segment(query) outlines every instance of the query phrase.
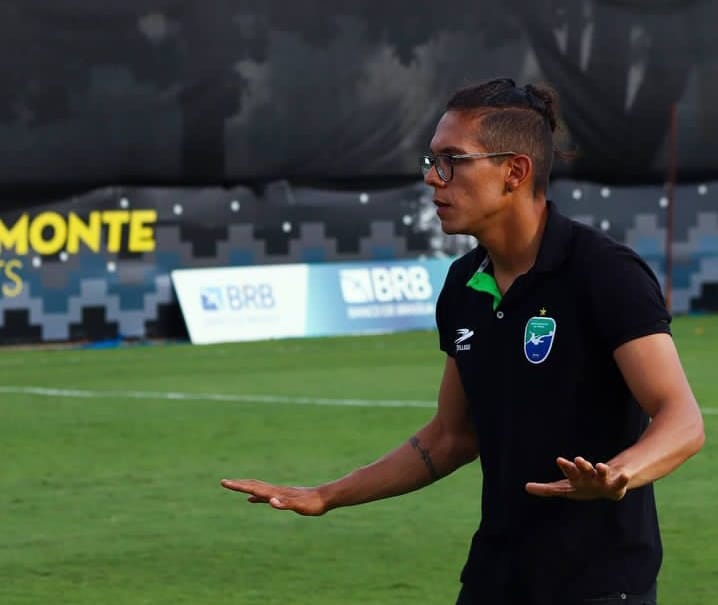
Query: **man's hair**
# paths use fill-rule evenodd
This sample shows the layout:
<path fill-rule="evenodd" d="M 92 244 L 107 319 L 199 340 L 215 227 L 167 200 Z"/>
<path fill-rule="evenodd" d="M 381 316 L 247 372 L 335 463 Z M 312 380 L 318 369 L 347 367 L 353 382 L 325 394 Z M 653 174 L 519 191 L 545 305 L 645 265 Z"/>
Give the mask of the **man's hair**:
<path fill-rule="evenodd" d="M 480 126 L 477 133 L 478 142 L 489 152 L 512 151 L 532 157 L 534 171 L 534 191 L 546 192 L 554 156 L 559 155 L 554 146 L 553 134 L 557 127 L 558 105 L 558 96 L 555 90 L 545 85 L 527 85 L 519 88 L 511 78 L 493 80 L 461 89 L 453 95 L 446 105 L 446 110 L 476 113 Z"/>

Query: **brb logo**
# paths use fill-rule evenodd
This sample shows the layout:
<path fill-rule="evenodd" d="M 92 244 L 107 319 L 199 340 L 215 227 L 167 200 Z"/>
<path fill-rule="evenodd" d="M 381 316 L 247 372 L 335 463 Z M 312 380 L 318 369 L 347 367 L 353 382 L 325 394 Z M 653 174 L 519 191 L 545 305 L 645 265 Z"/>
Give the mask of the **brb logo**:
<path fill-rule="evenodd" d="M 201 307 L 206 311 L 221 311 L 227 309 L 232 311 L 255 310 L 269 310 L 275 307 L 276 301 L 271 284 L 261 283 L 255 284 L 227 285 L 223 287 L 205 287 L 200 290 Z"/>
<path fill-rule="evenodd" d="M 220 311 L 223 307 L 222 289 L 217 287 L 206 287 L 201 289 L 200 296 L 202 308 L 206 311 Z"/>
<path fill-rule="evenodd" d="M 349 269 L 340 271 L 340 280 L 342 295 L 345 302 L 351 304 L 383 303 L 409 301 L 424 301 L 430 299 L 433 292 L 428 272 L 424 267 L 417 265 L 400 267 L 380 267 L 368 269 Z"/>

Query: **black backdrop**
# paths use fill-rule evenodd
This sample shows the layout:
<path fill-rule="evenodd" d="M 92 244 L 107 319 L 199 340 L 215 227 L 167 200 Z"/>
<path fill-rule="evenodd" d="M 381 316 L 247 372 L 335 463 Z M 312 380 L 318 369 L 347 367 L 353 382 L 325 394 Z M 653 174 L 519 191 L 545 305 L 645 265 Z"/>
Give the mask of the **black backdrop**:
<path fill-rule="evenodd" d="M 518 82 L 549 81 L 561 94 L 568 146 L 580 149 L 579 161 L 557 167 L 554 175 L 601 182 L 656 183 L 666 178 L 671 108 L 675 106 L 678 126 L 678 178 L 684 180 L 718 177 L 718 35 L 718 1 L 496 0 L 361 2 L 263 0 L 255 2 L 179 0 L 62 0 L 7 0 L 0 3 L 0 187 L 5 205 L 39 189 L 88 188 L 108 183 L 183 185 L 264 181 L 281 178 L 313 184 L 417 178 L 416 157 L 425 149 L 444 101 L 455 88 L 469 82 L 496 76 L 513 76 Z"/>

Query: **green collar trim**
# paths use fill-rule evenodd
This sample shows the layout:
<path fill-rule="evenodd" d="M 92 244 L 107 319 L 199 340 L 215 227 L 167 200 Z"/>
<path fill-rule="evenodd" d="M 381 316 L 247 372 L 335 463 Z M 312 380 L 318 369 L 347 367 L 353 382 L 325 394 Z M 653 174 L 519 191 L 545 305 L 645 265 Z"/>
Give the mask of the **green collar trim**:
<path fill-rule="evenodd" d="M 479 292 L 483 292 L 489 294 L 493 299 L 493 310 L 495 311 L 501 302 L 503 297 L 493 276 L 484 272 L 485 269 L 488 265 L 488 255 L 474 274 L 465 285 Z"/>

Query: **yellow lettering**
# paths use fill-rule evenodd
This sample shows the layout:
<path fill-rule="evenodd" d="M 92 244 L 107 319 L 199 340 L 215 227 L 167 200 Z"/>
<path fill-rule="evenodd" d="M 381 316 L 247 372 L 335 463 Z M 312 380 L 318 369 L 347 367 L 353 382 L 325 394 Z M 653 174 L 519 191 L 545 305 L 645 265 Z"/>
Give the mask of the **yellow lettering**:
<path fill-rule="evenodd" d="M 59 214 L 55 212 L 45 212 L 36 216 L 30 225 L 29 234 L 29 239 L 32 249 L 43 255 L 51 255 L 60 251 L 63 247 L 66 240 L 67 232 L 67 226 L 63 217 Z M 52 232 L 51 236 L 46 240 L 44 236 L 44 232 L 46 228 L 50 228 Z"/>
<path fill-rule="evenodd" d="M 13 282 L 14 285 L 2 284 L 2 292 L 5 297 L 13 298 L 20 295 L 23 289 L 23 282 L 21 276 L 14 271 L 16 269 L 22 269 L 23 265 L 19 259 L 13 259 L 5 263 L 5 274 L 8 279 Z"/>
<path fill-rule="evenodd" d="M 101 239 L 101 212 L 94 211 L 89 214 L 88 221 L 84 222 L 76 213 L 70 212 L 68 219 L 68 230 L 66 250 L 71 254 L 76 254 L 79 252 L 80 242 L 84 243 L 90 250 L 96 253 L 100 251 Z"/>
<path fill-rule="evenodd" d="M 15 249 L 16 254 L 25 255 L 28 253 L 28 240 L 27 236 L 29 220 L 28 214 L 22 214 L 21 216 L 9 230 L 1 219 L 0 221 L 0 250 L 10 250 Z"/>
<path fill-rule="evenodd" d="M 155 250 L 154 228 L 148 224 L 154 224 L 157 220 L 157 214 L 156 210 L 138 210 L 131 213 L 129 229 L 128 248 L 130 252 L 151 252 Z"/>
<path fill-rule="evenodd" d="M 107 250 L 110 252 L 120 252 L 122 237 L 122 226 L 129 222 L 130 212 L 121 210 L 111 210 L 102 212 L 102 220 L 108 226 L 107 241 Z"/>
<path fill-rule="evenodd" d="M 70 254 L 78 254 L 83 245 L 92 252 L 97 253 L 101 252 L 103 241 L 103 225 L 107 225 L 106 238 L 106 248 L 108 252 L 116 253 L 121 251 L 124 238 L 128 251 L 138 253 L 151 252 L 156 249 L 155 226 L 157 219 L 157 210 L 128 210 L 91 211 L 85 219 L 73 211 L 66 217 L 54 211 L 43 212 L 33 217 L 26 213 L 21 215 L 12 225 L 7 225 L 0 219 L 0 252 L 11 250 L 20 255 L 27 255 L 31 250 L 41 255 L 53 255 L 64 249 Z M 125 225 L 128 225 L 126 238 L 123 231 Z"/>

